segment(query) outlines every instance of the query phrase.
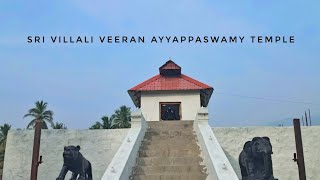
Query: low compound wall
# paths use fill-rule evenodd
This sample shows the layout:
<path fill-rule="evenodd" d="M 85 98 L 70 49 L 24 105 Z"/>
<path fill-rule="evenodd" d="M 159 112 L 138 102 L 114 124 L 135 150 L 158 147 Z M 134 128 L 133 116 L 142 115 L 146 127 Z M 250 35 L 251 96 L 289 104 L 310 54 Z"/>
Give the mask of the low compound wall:
<path fill-rule="evenodd" d="M 38 180 L 49 179 L 55 179 L 59 173 L 63 161 L 62 154 L 64 145 L 81 145 L 80 152 L 92 163 L 94 179 L 100 179 L 128 133 L 129 129 L 119 129 L 117 130 L 43 130 L 42 133 L 40 153 L 43 157 L 43 162 L 39 167 Z M 240 169 L 238 163 L 238 157 L 242 149 L 245 142 L 256 136 L 268 136 L 273 146 L 273 150 L 274 154 L 272 155 L 274 172 L 275 177 L 281 180 L 298 180 L 298 175 L 297 164 L 292 161 L 295 150 L 294 132 L 292 127 L 249 127 L 247 128 L 212 128 L 215 136 L 222 147 L 238 177 L 241 178 Z M 24 180 L 29 179 L 30 174 L 33 139 L 33 135 L 34 131 L 28 130 L 11 130 L 8 135 L 5 160 L 3 180 Z M 313 180 L 320 179 L 320 143 L 319 139 L 320 131 L 320 126 L 302 127 L 302 132 L 306 169 L 307 179 Z M 70 173 L 65 178 L 69 179 Z"/>
<path fill-rule="evenodd" d="M 39 165 L 38 178 L 40 180 L 51 180 L 56 179 L 61 169 L 63 163 L 63 159 L 62 155 L 64 146 L 71 145 L 80 145 L 81 149 L 80 151 L 92 164 L 94 180 L 100 179 L 123 141 L 129 130 L 130 129 L 111 129 L 109 130 L 42 130 L 40 152 L 43 157 L 43 163 Z M 32 151 L 34 132 L 33 130 L 11 130 L 9 132 L 7 141 L 3 179 L 8 180 L 24 180 L 29 179 L 30 175 L 31 167 Z M 69 172 L 66 177 L 66 179 L 70 179 L 71 173 Z"/>
<path fill-rule="evenodd" d="M 243 148 L 244 143 L 256 136 L 267 136 L 270 138 L 273 148 L 274 155 L 272 155 L 274 174 L 274 176 L 280 180 L 297 180 L 299 179 L 297 163 L 293 161 L 293 155 L 296 151 L 293 127 L 247 127 L 245 128 L 212 128 L 215 135 L 223 149 L 239 178 L 241 178 L 240 168 L 238 161 L 238 157 Z M 320 126 L 315 126 L 311 127 L 301 127 L 304 151 L 307 180 L 316 180 L 320 179 L 320 142 L 319 138 L 320 132 Z"/>

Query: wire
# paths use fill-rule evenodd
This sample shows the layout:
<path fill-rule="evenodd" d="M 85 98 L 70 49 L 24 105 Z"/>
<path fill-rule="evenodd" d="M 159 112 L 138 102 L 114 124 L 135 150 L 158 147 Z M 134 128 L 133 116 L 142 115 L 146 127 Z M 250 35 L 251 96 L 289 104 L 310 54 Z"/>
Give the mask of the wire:
<path fill-rule="evenodd" d="M 278 102 L 292 103 L 299 104 L 313 105 L 320 106 L 320 104 L 315 103 L 311 102 L 297 101 L 290 100 L 286 100 L 282 99 L 283 100 L 269 98 L 257 97 L 244 95 L 234 94 L 222 93 L 216 92 L 213 94 L 220 94 L 224 95 L 233 96 L 244 98 L 252 99 L 263 100 Z"/>

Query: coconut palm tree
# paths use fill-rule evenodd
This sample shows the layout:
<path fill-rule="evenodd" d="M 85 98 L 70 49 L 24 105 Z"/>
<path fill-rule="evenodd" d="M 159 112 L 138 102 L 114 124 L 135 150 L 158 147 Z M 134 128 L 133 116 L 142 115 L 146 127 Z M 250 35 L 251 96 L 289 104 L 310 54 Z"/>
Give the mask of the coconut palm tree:
<path fill-rule="evenodd" d="M 102 124 L 101 122 L 97 122 L 88 129 L 111 129 L 111 125 L 112 119 L 107 116 L 104 116 L 100 119 L 102 120 Z"/>
<path fill-rule="evenodd" d="M 112 120 L 112 123 L 111 128 L 130 128 L 131 126 L 131 114 L 130 107 L 127 107 L 124 105 L 115 111 L 115 113 L 111 116 Z"/>
<path fill-rule="evenodd" d="M 37 120 L 41 121 L 42 125 L 42 129 L 48 129 L 47 123 L 49 123 L 52 128 L 54 126 L 53 119 L 53 111 L 49 110 L 47 110 L 47 102 L 42 101 L 38 101 L 36 102 L 35 103 L 35 107 L 29 110 L 27 114 L 24 115 L 24 118 L 28 117 L 32 117 L 33 118 L 27 126 L 27 130 L 28 129 L 32 127 L 33 129 L 35 125 Z"/>
<path fill-rule="evenodd" d="M 3 146 L 1 145 L 5 146 L 8 132 L 10 130 L 11 126 L 11 125 L 5 123 L 4 125 L 0 126 L 0 145 Z"/>
<path fill-rule="evenodd" d="M 66 127 L 65 124 L 56 122 L 52 128 L 55 129 L 67 129 L 67 125 Z"/>

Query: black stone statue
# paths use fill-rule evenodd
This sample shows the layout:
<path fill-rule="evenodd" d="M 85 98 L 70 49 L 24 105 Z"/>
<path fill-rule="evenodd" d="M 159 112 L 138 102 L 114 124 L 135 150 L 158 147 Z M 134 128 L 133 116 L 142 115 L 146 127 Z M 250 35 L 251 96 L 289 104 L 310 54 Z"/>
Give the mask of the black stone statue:
<path fill-rule="evenodd" d="M 70 180 L 92 180 L 92 170 L 91 163 L 86 159 L 85 159 L 79 151 L 80 150 L 80 146 L 66 146 L 64 147 L 63 158 L 64 160 L 62 169 L 61 170 L 59 176 L 55 179 L 58 180 L 64 180 L 66 175 L 68 171 L 72 171 L 72 176 Z"/>
<path fill-rule="evenodd" d="M 272 162 L 271 154 L 273 154 L 272 150 L 272 146 L 268 137 L 255 137 L 250 141 L 246 142 L 244 146 L 242 151 L 239 156 L 239 163 L 241 171 L 242 179 L 243 180 L 278 180 L 273 177 L 273 173 Z"/>

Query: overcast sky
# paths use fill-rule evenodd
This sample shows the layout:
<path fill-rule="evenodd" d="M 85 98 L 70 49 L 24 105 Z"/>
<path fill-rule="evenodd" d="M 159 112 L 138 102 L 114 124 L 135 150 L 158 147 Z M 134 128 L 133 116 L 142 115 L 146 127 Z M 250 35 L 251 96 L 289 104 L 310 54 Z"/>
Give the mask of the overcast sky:
<path fill-rule="evenodd" d="M 165 1 L 106 1 L 102 0 L 88 1 L 77 0 L 69 1 L 41 1 L 34 3 L 30 1 L 0 1 L 0 124 L 7 123 L 12 124 L 14 128 L 25 128 L 30 119 L 22 119 L 23 115 L 31 108 L 37 100 L 48 101 L 48 108 L 54 111 L 54 120 L 66 124 L 70 129 L 87 128 L 104 115 L 111 115 L 115 109 L 123 104 L 135 108 L 126 90 L 159 73 L 157 69 L 170 58 L 182 67 L 182 73 L 214 87 L 215 90 L 209 104 L 210 124 L 214 126 L 248 126 L 271 125 L 281 121 L 301 116 L 309 107 L 313 117 L 320 117 L 320 64 L 319 60 L 320 24 L 319 2 L 314 0 L 306 2 L 298 1 L 235 1 L 231 3 L 226 1 Z M 225 36 L 234 36 L 267 35 L 296 36 L 294 44 L 182 44 L 97 44 L 27 44 L 28 35 L 52 36 L 59 35 L 63 36 L 138 35 L 149 37 L 155 35 L 185 35 L 202 36 L 206 35 Z"/>

